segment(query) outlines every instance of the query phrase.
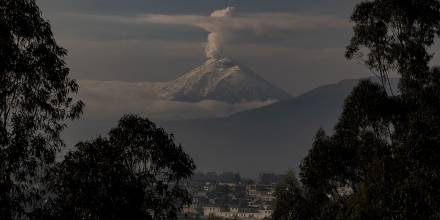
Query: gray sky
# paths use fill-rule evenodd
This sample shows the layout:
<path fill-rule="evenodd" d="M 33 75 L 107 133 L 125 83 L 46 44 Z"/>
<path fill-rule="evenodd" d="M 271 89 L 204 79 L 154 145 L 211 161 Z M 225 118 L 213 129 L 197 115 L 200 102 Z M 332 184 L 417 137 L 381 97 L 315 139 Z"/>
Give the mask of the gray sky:
<path fill-rule="evenodd" d="M 164 81 L 173 79 L 201 64 L 205 60 L 204 47 L 208 34 L 193 18 L 208 17 L 212 11 L 224 8 L 228 5 L 236 7 L 236 12 L 247 25 L 255 25 L 256 29 L 236 28 L 229 31 L 229 39 L 223 45 L 224 54 L 235 59 L 251 68 L 266 79 L 294 95 L 324 84 L 336 82 L 343 79 L 370 76 L 368 71 L 364 66 L 344 59 L 344 49 L 351 36 L 349 17 L 357 1 L 353 0 L 236 0 L 119 0 L 37 0 L 45 17 L 51 21 L 55 35 L 60 45 L 70 50 L 67 61 L 74 78 L 85 80 L 148 81 Z M 267 22 L 263 29 L 258 29 L 261 22 Z"/>
<path fill-rule="evenodd" d="M 221 33 L 223 54 L 236 60 L 252 69 L 264 78 L 295 96 L 319 86 L 337 82 L 344 79 L 367 77 L 372 76 L 366 67 L 353 61 L 349 61 L 344 58 L 345 47 L 349 42 L 351 35 L 351 26 L 349 19 L 355 4 L 362 0 L 37 0 L 46 18 L 50 20 L 58 43 L 70 51 L 66 61 L 71 69 L 72 77 L 80 80 L 80 91 L 79 96 L 86 104 L 85 113 L 81 119 L 70 124 L 64 135 L 66 141 L 69 146 L 107 132 L 124 113 L 136 113 L 156 121 L 176 120 L 190 118 L 227 116 L 232 113 L 254 108 L 269 104 L 257 102 L 231 104 L 209 100 L 196 103 L 189 103 L 151 98 L 150 86 L 155 82 L 172 80 L 203 63 L 206 58 L 204 45 L 207 41 L 209 32 Z M 235 7 L 233 17 L 220 21 L 208 18 L 212 12 L 228 7 Z M 439 57 L 433 63 L 440 63 Z M 203 171 L 210 167 L 201 167 Z M 440 48 L 437 44 L 435 52 Z"/>

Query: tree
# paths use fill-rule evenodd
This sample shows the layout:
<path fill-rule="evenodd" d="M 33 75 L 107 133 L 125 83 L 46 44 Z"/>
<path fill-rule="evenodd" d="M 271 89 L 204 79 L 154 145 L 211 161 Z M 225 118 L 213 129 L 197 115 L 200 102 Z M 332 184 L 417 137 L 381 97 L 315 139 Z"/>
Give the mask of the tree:
<path fill-rule="evenodd" d="M 428 48 L 434 43 L 434 39 L 440 34 L 440 2 L 435 0 L 375 0 L 373 1 L 364 1 L 356 6 L 355 10 L 351 18 L 354 23 L 354 35 L 351 40 L 350 44 L 347 48 L 346 57 L 350 59 L 364 57 L 361 52 L 364 48 L 367 53 L 364 60 L 366 65 L 379 77 L 381 84 L 385 87 L 388 80 L 389 73 L 393 71 L 397 72 L 402 76 L 401 87 L 402 93 L 411 92 L 407 89 L 418 89 L 412 86 L 420 86 L 427 81 L 429 75 L 429 63 L 433 56 L 428 52 Z"/>
<path fill-rule="evenodd" d="M 390 171 L 394 168 L 391 158 L 391 146 L 389 142 L 388 129 L 389 118 L 386 113 L 392 109 L 388 106 L 390 102 L 384 88 L 380 85 L 369 81 L 361 81 L 346 100 L 343 112 L 335 129 L 335 134 L 328 137 L 322 129 L 318 132 L 313 146 L 301 165 L 301 179 L 306 188 L 309 199 L 315 210 L 320 210 L 314 218 L 321 219 L 372 219 L 383 218 L 386 209 L 383 204 L 389 204 L 391 192 Z M 356 202 L 363 202 L 363 203 L 356 206 Z"/>
<path fill-rule="evenodd" d="M 304 194 L 300 185 L 293 171 L 289 171 L 283 178 L 276 188 L 275 193 L 276 200 L 275 203 L 275 209 L 273 213 L 272 218 L 278 220 L 301 220 L 310 218 L 310 213 L 308 201 L 304 198 Z"/>
<path fill-rule="evenodd" d="M 355 23 L 355 34 L 347 52 L 348 57 L 362 47 L 366 48 L 369 52 L 367 62 L 368 67 L 384 72 L 394 71 L 400 74 L 399 94 L 391 98 L 388 107 L 392 114 L 386 114 L 381 117 L 391 119 L 387 127 L 389 135 L 388 142 L 390 146 L 388 155 L 384 163 L 388 165 L 386 186 L 391 193 L 387 203 L 393 205 L 387 208 L 393 213 L 389 214 L 402 219 L 411 218 L 433 218 L 433 216 L 438 215 L 440 192 L 435 186 L 440 183 L 440 167 L 437 161 L 440 156 L 439 144 L 440 132 L 440 104 L 439 69 L 429 67 L 433 56 L 429 51 L 429 47 L 433 45 L 435 38 L 440 35 L 440 2 L 435 0 L 421 1 L 407 0 L 403 1 L 391 0 L 360 3 L 354 13 L 352 19 Z"/>
<path fill-rule="evenodd" d="M 54 188 L 58 197 L 54 203 L 56 207 L 54 214 L 57 219 L 153 219 L 175 219 L 182 206 L 191 202 L 190 196 L 183 184 L 193 173 L 195 166 L 191 158 L 183 151 L 182 147 L 175 144 L 172 135 L 170 135 L 150 121 L 133 115 L 127 115 L 120 120 L 118 126 L 110 131 L 108 139 L 101 137 L 89 142 L 77 144 L 77 151 L 69 153 L 54 173 Z"/>
<path fill-rule="evenodd" d="M 438 162 L 440 155 L 440 69 L 431 67 L 430 62 L 434 55 L 430 53 L 429 49 L 440 34 L 440 2 L 436 0 L 373 0 L 361 2 L 357 5 L 352 17 L 354 24 L 354 35 L 347 49 L 346 56 L 350 59 L 357 58 L 364 59 L 366 66 L 378 77 L 378 82 L 363 80 L 354 89 L 345 102 L 343 112 L 331 136 L 320 130 L 309 153 L 302 163 L 300 175 L 306 199 L 314 211 L 310 219 L 438 219 L 440 212 L 440 191 L 437 187 L 440 183 L 440 166 Z M 389 78 L 394 73 L 401 75 L 398 90 L 394 91 Z"/>
<path fill-rule="evenodd" d="M 82 111 L 83 103 L 73 101 L 72 94 L 76 93 L 78 89 L 76 82 L 68 77 L 69 70 L 65 65 L 64 58 L 66 54 L 66 50 L 58 46 L 53 36 L 49 22 L 43 19 L 40 11 L 34 0 L 0 0 L 0 219 L 20 218 L 29 207 L 40 199 L 33 192 L 42 186 L 38 177 L 43 174 L 46 167 L 54 162 L 56 151 L 63 146 L 63 142 L 60 138 L 60 134 L 65 126 L 66 120 L 76 119 Z"/>

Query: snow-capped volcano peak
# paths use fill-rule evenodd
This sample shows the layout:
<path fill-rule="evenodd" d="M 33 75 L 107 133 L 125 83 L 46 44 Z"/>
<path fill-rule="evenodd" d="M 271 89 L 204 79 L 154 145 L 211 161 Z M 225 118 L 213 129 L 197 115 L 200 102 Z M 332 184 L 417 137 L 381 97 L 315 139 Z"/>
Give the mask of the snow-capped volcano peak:
<path fill-rule="evenodd" d="M 160 91 L 160 95 L 169 99 L 180 101 L 197 102 L 202 100 L 209 99 L 228 102 L 253 101 L 282 100 L 290 97 L 290 95 L 263 79 L 248 68 L 241 65 L 237 62 L 229 58 L 219 58 L 217 59 L 208 59 L 204 64 L 185 74 L 177 79 L 166 84 Z"/>

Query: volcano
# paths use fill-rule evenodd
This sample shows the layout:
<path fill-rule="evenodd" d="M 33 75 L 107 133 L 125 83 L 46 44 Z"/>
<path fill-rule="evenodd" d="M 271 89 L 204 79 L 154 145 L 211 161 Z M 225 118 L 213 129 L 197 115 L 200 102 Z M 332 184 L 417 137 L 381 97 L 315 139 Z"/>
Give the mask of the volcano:
<path fill-rule="evenodd" d="M 235 103 L 245 101 L 256 101 L 283 100 L 291 97 L 288 93 L 270 83 L 255 73 L 250 69 L 242 65 L 230 58 L 219 58 L 217 59 L 208 59 L 204 64 L 185 74 L 173 81 L 168 82 L 162 86 L 158 92 L 159 96 L 171 100 L 186 102 L 197 102 L 208 99 L 231 103 Z"/>

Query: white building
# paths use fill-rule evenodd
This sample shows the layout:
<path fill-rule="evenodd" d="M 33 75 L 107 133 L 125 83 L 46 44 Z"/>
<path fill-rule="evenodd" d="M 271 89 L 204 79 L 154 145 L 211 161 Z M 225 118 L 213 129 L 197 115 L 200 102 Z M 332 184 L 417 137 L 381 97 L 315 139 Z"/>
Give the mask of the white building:
<path fill-rule="evenodd" d="M 251 208 L 235 208 L 223 209 L 219 207 L 204 207 L 204 216 L 208 216 L 213 215 L 219 217 L 232 219 L 236 218 L 240 219 L 253 220 L 258 220 L 267 218 L 271 216 L 272 214 L 272 210 L 253 209 Z"/>

